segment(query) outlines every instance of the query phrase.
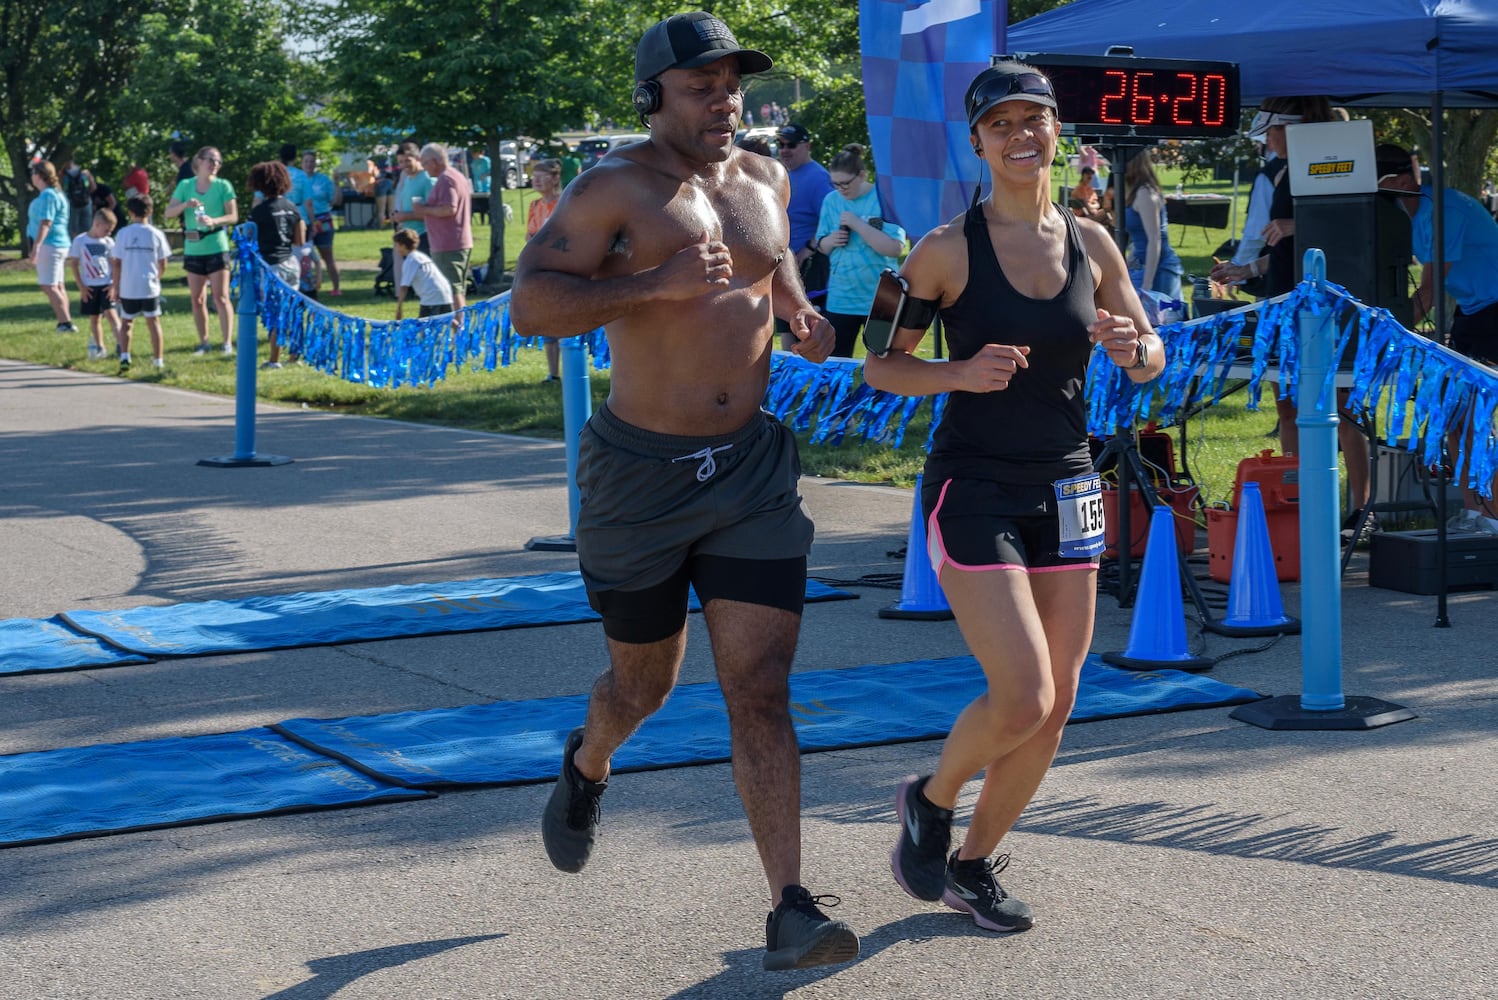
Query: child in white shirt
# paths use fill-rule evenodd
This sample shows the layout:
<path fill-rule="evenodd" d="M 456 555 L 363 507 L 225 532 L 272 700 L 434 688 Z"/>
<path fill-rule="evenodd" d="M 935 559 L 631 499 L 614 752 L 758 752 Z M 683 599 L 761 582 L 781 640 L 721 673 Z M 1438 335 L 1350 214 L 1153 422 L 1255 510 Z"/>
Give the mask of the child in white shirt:
<path fill-rule="evenodd" d="M 403 302 L 408 292 L 415 290 L 420 304 L 419 318 L 453 312 L 453 290 L 451 284 L 436 266 L 430 257 L 418 250 L 419 236 L 412 229 L 402 228 L 396 231 L 393 238 L 394 251 L 401 260 L 397 267 L 400 276 L 397 282 L 395 319 L 401 320 L 403 312 Z"/>
<path fill-rule="evenodd" d="M 91 341 L 87 350 L 89 360 L 107 358 L 109 353 L 103 342 L 101 316 L 108 315 L 114 339 L 118 345 L 121 327 L 110 293 L 112 283 L 110 259 L 115 242 L 111 237 L 116 221 L 114 213 L 105 207 L 94 212 L 90 229 L 74 238 L 67 255 L 67 260 L 80 291 L 80 314 L 89 317 Z"/>
<path fill-rule="evenodd" d="M 148 194 L 128 198 L 127 207 L 133 223 L 121 230 L 114 242 L 111 257 L 113 264 L 110 297 L 119 304 L 122 321 L 118 337 L 121 374 L 129 370 L 131 337 L 134 320 L 139 316 L 145 317 L 152 344 L 154 369 L 164 369 L 164 342 L 160 318 L 161 279 L 168 263 L 171 251 L 165 234 L 147 221 L 151 214 L 152 202 Z"/>

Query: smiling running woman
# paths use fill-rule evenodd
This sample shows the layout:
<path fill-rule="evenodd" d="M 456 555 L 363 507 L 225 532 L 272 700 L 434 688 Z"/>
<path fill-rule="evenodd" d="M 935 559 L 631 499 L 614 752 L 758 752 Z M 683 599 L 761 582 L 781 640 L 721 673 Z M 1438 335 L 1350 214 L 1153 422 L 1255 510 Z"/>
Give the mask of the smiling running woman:
<path fill-rule="evenodd" d="M 933 774 L 902 781 L 895 800 L 902 830 L 891 860 L 895 879 L 908 894 L 970 913 L 980 927 L 998 931 L 1026 930 L 1034 920 L 1029 906 L 1008 896 L 995 879 L 1009 857 L 989 858 L 1031 799 L 1054 758 L 1092 636 L 1098 556 L 1103 548 L 1100 484 L 1089 457 L 1083 384 L 1095 344 L 1135 382 L 1149 381 L 1163 369 L 1163 349 L 1132 288 L 1123 258 L 1105 229 L 1050 202 L 1050 170 L 1060 129 L 1051 82 L 1035 68 L 1006 60 L 978 74 L 964 95 L 972 146 L 994 177 L 990 196 L 920 241 L 903 265 L 909 296 L 924 314 L 939 309 L 951 350 L 951 362 L 936 363 L 913 356 L 926 329 L 901 327 L 887 356 L 867 358 L 864 376 L 872 387 L 907 395 L 951 394 L 924 471 L 922 500 L 932 561 L 964 637 L 984 672 L 988 687 L 957 717 Z M 987 769 L 964 843 L 948 857 L 951 820 L 964 783 Z"/>

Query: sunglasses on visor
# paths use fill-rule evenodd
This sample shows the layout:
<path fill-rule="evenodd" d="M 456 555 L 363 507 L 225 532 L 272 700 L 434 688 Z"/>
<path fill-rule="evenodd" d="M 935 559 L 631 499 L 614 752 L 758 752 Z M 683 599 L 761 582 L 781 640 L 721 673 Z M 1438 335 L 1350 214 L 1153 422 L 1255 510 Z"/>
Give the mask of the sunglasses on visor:
<path fill-rule="evenodd" d="M 975 89 L 968 101 L 969 112 L 988 104 L 1011 97 L 1024 96 L 1044 97 L 1054 104 L 1055 96 L 1050 80 L 1042 74 L 1030 72 L 990 77 Z"/>

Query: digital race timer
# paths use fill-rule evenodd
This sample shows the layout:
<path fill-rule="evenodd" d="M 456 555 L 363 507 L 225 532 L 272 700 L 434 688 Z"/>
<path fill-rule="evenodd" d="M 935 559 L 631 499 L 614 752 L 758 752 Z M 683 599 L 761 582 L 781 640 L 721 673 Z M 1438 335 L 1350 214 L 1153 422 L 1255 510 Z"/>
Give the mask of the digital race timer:
<path fill-rule="evenodd" d="M 1013 56 L 1043 71 L 1052 81 L 1064 134 L 1161 139 L 1198 139 L 1231 136 L 1239 130 L 1239 70 L 1236 63 L 1140 58 L 1129 56 L 1093 56 L 1062 54 L 1029 54 Z"/>

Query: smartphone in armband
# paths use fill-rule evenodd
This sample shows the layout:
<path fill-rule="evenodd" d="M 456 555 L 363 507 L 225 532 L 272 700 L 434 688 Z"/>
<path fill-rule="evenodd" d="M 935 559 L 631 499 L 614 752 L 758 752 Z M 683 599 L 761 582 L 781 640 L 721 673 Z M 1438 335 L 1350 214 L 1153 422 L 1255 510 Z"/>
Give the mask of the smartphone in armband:
<path fill-rule="evenodd" d="M 868 354 L 881 358 L 885 357 L 891 348 L 900 319 L 904 313 L 908 295 L 908 284 L 894 269 L 886 268 L 881 272 L 872 304 L 862 332 L 862 339 Z"/>

